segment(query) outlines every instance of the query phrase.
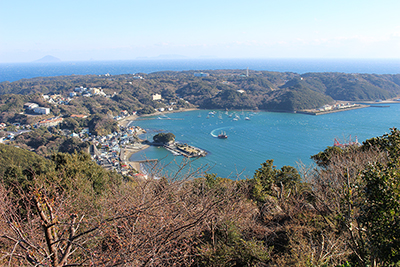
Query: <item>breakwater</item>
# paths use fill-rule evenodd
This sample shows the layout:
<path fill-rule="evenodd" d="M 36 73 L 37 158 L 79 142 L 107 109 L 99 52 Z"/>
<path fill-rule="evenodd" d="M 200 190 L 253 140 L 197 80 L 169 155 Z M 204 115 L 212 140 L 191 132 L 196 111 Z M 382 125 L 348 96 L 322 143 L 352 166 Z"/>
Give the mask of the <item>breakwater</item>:
<path fill-rule="evenodd" d="M 197 157 L 203 157 L 207 155 L 207 152 L 199 148 L 186 144 L 177 143 L 174 143 L 170 144 L 165 144 L 164 147 L 165 148 L 170 151 L 174 154 L 177 155 L 181 155 L 188 158 Z"/>

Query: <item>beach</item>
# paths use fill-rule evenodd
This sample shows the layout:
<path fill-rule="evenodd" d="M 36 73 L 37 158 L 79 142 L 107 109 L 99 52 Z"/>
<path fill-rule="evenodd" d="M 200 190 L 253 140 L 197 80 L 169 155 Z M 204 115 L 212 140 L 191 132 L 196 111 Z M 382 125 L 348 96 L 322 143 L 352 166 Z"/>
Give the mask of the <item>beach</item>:
<path fill-rule="evenodd" d="M 150 146 L 142 143 L 146 140 L 139 140 L 139 144 L 135 145 L 128 145 L 121 149 L 121 161 L 125 163 L 126 165 L 130 166 L 139 172 L 142 173 L 143 169 L 142 171 L 140 167 L 140 162 L 136 161 L 130 161 L 131 156 L 136 153 L 146 149 Z M 126 117 L 118 122 L 118 124 L 122 127 L 128 127 L 130 123 L 141 117 L 155 116 L 165 114 L 197 110 L 197 108 L 191 108 L 189 109 L 182 109 L 170 111 L 161 112 L 157 112 L 150 114 L 140 115 L 142 116 L 135 115 L 131 115 Z"/>

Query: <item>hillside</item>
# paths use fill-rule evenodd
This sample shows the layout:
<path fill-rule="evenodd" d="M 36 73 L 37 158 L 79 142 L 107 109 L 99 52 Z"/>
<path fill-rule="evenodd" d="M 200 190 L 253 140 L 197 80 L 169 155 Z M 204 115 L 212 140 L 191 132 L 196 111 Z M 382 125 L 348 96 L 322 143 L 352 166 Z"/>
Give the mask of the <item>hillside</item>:
<path fill-rule="evenodd" d="M 151 113 L 160 108 L 171 108 L 175 109 L 193 107 L 208 109 L 259 109 L 273 111 L 295 111 L 320 107 L 338 100 L 351 101 L 370 101 L 390 99 L 400 96 L 400 75 L 351 74 L 339 73 L 307 73 L 302 75 L 287 72 L 249 71 L 249 77 L 244 70 L 205 70 L 201 71 L 168 71 L 145 74 L 105 76 L 89 75 L 79 75 L 26 79 L 13 82 L 0 82 L 0 108 L 2 112 L 0 120 L 4 122 L 13 122 L 14 114 L 23 112 L 23 104 L 30 101 L 45 107 L 51 107 L 54 115 L 86 114 L 118 114 L 122 109 L 130 112 Z M 87 88 L 100 88 L 108 97 L 95 96 L 89 97 L 75 97 L 66 105 L 50 105 L 43 100 L 42 94 L 52 95 L 56 94 L 66 98 L 76 88 L 81 86 Z M 154 101 L 152 95 L 160 94 L 163 99 Z M 205 73 L 204 77 L 196 77 L 194 73 Z"/>

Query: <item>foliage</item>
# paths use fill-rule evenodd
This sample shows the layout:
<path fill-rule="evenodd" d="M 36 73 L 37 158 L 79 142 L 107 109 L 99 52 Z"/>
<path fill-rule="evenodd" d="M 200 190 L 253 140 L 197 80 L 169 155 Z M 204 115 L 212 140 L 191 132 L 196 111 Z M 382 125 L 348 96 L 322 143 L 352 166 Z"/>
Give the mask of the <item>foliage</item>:
<path fill-rule="evenodd" d="M 45 159 L 32 152 L 27 151 L 13 146 L 8 145 L 0 144 L 0 177 L 2 177 L 4 173 L 9 166 L 14 166 L 23 169 L 27 169 L 27 168 L 36 164 L 43 164 L 41 163 L 49 164 L 49 162 Z"/>
<path fill-rule="evenodd" d="M 359 148 L 340 150 L 329 148 L 314 157 L 320 166 L 314 169 L 296 169 L 288 165 L 276 170 L 272 160 L 264 161 L 251 179 L 237 181 L 205 173 L 200 175 L 195 171 L 186 174 L 169 176 L 153 173 L 157 178 L 139 179 L 122 176 L 99 167 L 86 153 L 54 154 L 49 161 L 39 157 L 30 152 L 10 146 L 0 145 L 0 170 L 0 264 L 16 266 L 42 265 L 51 266 L 83 265 L 106 266 L 126 265 L 137 266 L 378 266 L 398 266 L 400 258 L 400 188 L 399 161 L 400 135 L 398 129 L 392 128 L 391 133 L 368 140 Z"/>
<path fill-rule="evenodd" d="M 173 107 L 175 109 L 196 107 L 214 109 L 262 109 L 278 111 L 296 111 L 304 109 L 317 108 L 334 100 L 347 100 L 351 101 L 385 99 L 393 98 L 400 94 L 400 79 L 398 75 L 353 74 L 335 73 L 308 73 L 300 75 L 295 73 L 283 73 L 263 71 L 250 71 L 250 76 L 246 78 L 244 70 L 208 70 L 210 76 L 202 78 L 193 76 L 193 72 L 186 71 L 178 72 L 169 71 L 146 74 L 141 74 L 144 79 L 134 79 L 132 75 L 117 75 L 110 77 L 90 75 L 79 75 L 26 79 L 10 83 L 6 82 L 0 83 L 0 120 L 4 122 L 14 122 L 33 123 L 34 117 L 30 116 L 15 116 L 23 111 L 23 104 L 27 102 L 37 103 L 41 106 L 50 107 L 54 114 L 60 114 L 66 117 L 72 114 L 107 114 L 118 115 L 123 109 L 131 113 L 138 110 L 138 114 L 153 114 L 155 108 Z M 68 105 L 51 105 L 44 101 L 42 94 L 57 94 L 67 97 L 74 88 L 79 86 L 89 87 L 101 87 L 107 97 L 101 96 L 83 97 L 79 95 L 73 98 Z M 153 94 L 161 94 L 164 100 L 158 101 L 152 101 Z"/>
<path fill-rule="evenodd" d="M 175 140 L 175 135 L 171 133 L 159 133 L 154 136 L 153 137 L 153 141 L 156 143 L 166 144 L 167 143 L 176 141 Z"/>
<path fill-rule="evenodd" d="M 87 142 L 83 142 L 76 138 L 70 138 L 59 134 L 54 132 L 50 133 L 48 128 L 41 127 L 28 132 L 26 132 L 15 137 L 14 143 L 20 147 L 26 149 L 34 151 L 38 154 L 42 156 L 49 157 L 53 154 L 59 152 L 70 153 L 83 151 L 87 151 L 89 145 Z M 54 130 L 56 128 L 51 128 Z"/>
<path fill-rule="evenodd" d="M 94 115 L 89 118 L 88 125 L 90 133 L 101 136 L 107 135 L 114 132 L 118 132 L 119 130 L 118 123 L 114 120 L 103 115 Z"/>
<path fill-rule="evenodd" d="M 324 151 L 317 153 L 319 154 L 313 155 L 311 156 L 311 160 L 312 158 L 318 166 L 322 167 L 326 167 L 329 165 L 331 158 L 337 155 L 344 153 L 344 151 L 342 148 L 335 146 L 328 146 Z"/>
<path fill-rule="evenodd" d="M 208 244 L 204 245 L 199 248 L 200 255 L 198 266 L 256 266 L 262 262 L 267 262 L 269 259 L 269 251 L 265 247 L 262 241 L 252 240 L 245 240 L 242 235 L 242 233 L 232 222 L 227 222 L 216 226 L 216 230 Z"/>
<path fill-rule="evenodd" d="M 400 263 L 400 187 L 399 161 L 390 163 L 386 166 L 382 164 L 378 163 L 368 167 L 363 173 L 363 178 L 365 181 L 365 196 L 366 202 L 360 215 L 360 220 L 365 227 L 368 241 L 365 245 L 372 262 L 378 262 L 384 265 L 391 265 L 396 263 Z"/>
<path fill-rule="evenodd" d="M 249 182 L 252 183 L 252 197 L 258 201 L 262 202 L 266 200 L 267 195 L 280 196 L 281 192 L 285 189 L 294 189 L 300 181 L 300 175 L 296 169 L 290 166 L 284 166 L 278 171 L 273 164 L 273 160 L 268 160 L 260 165 L 263 166 L 255 171 L 254 178 Z"/>

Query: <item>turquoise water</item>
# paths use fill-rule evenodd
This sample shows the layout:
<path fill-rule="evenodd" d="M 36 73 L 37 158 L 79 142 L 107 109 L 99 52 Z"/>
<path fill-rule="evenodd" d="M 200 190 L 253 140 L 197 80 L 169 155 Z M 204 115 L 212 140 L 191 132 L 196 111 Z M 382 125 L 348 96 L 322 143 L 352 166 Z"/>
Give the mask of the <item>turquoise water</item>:
<path fill-rule="evenodd" d="M 351 134 L 353 141 L 357 135 L 360 142 L 370 138 L 388 133 L 392 127 L 400 128 L 400 104 L 390 104 L 390 108 L 373 108 L 373 107 L 315 116 L 301 114 L 240 111 L 235 112 L 241 119 L 233 120 L 235 116 L 231 110 L 232 118 L 223 111 L 217 111 L 215 115 L 211 115 L 207 118 L 209 110 L 196 111 L 168 114 L 168 118 L 158 119 L 157 116 L 144 118 L 132 123 L 148 130 L 147 139 L 152 140 L 152 136 L 161 130 L 175 134 L 177 141 L 190 144 L 208 151 L 208 156 L 196 160 L 191 164 L 195 167 L 205 166 L 212 167 L 208 172 L 217 174 L 222 177 L 237 178 L 251 177 L 265 160 L 274 159 L 275 165 L 279 168 L 285 165 L 297 167 L 299 161 L 307 165 L 313 164 L 309 157 L 333 145 L 334 137 L 341 140 L 348 139 Z M 130 160 L 155 159 L 162 159 L 161 164 L 166 164 L 174 160 L 179 162 L 183 157 L 175 157 L 164 148 L 150 147 L 150 148 L 133 155 Z M 224 131 L 228 135 L 228 139 L 219 139 L 215 136 Z M 246 115 L 251 120 L 245 120 Z M 173 167 L 166 168 L 171 171 Z"/>

